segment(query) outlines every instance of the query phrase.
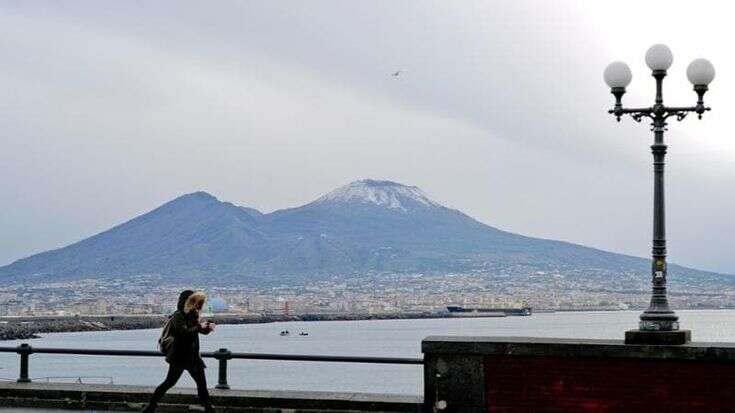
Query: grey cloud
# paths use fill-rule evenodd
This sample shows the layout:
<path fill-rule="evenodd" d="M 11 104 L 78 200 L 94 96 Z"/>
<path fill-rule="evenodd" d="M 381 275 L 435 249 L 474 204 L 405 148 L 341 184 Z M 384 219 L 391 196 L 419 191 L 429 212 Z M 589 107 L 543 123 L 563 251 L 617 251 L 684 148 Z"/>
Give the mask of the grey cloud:
<path fill-rule="evenodd" d="M 431 196 L 495 226 L 526 234 L 566 240 L 640 256 L 648 255 L 650 232 L 650 172 L 649 137 L 645 126 L 613 122 L 605 112 L 612 100 L 601 80 L 601 71 L 619 47 L 606 21 L 592 20 L 584 2 L 441 2 L 246 1 L 209 4 L 193 2 L 133 2 L 14 3 L 0 9 L 5 34 L 0 41 L 0 87 L 7 91 L 0 99 L 0 117 L 5 131 L 0 138 L 0 200 L 5 206 L 0 217 L 0 263 L 73 241 L 151 208 L 183 192 L 204 189 L 232 202 L 270 210 L 309 201 L 338 185 L 364 177 L 387 178 L 422 187 Z M 735 272 L 722 234 L 732 232 L 732 196 L 721 190 L 733 184 L 732 162 L 727 153 L 718 155 L 716 175 L 711 169 L 691 167 L 709 152 L 694 154 L 688 133 L 699 133 L 703 125 L 672 125 L 668 192 L 672 260 L 700 268 Z M 646 76 L 638 66 L 629 102 L 647 100 Z M 641 57 L 648 43 L 626 43 Z M 718 131 L 715 112 L 701 124 Z M 627 30 L 647 34 L 647 28 L 632 23 Z M 398 80 L 388 75 L 397 69 L 406 71 Z"/>

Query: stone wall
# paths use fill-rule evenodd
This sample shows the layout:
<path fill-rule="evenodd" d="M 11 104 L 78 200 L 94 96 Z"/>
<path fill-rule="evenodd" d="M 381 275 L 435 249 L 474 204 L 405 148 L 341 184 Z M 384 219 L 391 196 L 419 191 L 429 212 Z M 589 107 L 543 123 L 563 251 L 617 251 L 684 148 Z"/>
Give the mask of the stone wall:
<path fill-rule="evenodd" d="M 735 391 L 731 388 L 735 381 L 735 344 L 695 343 L 678 346 L 625 345 L 621 340 L 576 340 L 521 338 L 460 337 L 428 337 L 423 343 L 426 364 L 425 383 L 425 412 L 491 413 L 532 412 L 718 412 L 735 411 Z"/>

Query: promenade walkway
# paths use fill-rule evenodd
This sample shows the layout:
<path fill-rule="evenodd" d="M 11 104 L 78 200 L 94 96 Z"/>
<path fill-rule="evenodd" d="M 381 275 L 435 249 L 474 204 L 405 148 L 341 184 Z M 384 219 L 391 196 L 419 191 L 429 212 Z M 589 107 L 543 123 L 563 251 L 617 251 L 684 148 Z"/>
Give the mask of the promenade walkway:
<path fill-rule="evenodd" d="M 0 413 L 83 413 L 81 412 L 88 413 L 91 411 L 89 410 L 71 410 L 49 409 L 23 408 L 0 408 Z M 97 410 L 94 412 L 108 412 L 105 410 Z"/>
<path fill-rule="evenodd" d="M 384 394 L 336 392 L 291 391 L 227 390 L 210 389 L 213 403 L 220 411 L 235 412 L 251 412 L 255 411 L 282 412 L 306 411 L 313 412 L 346 412 L 417 413 L 421 411 L 422 397 Z M 0 406 L 58 408 L 69 408 L 64 412 L 75 411 L 140 411 L 155 388 L 148 386 L 112 385 L 64 383 L 28 383 L 0 382 Z M 162 401 L 160 412 L 178 412 L 193 411 L 199 407 L 196 395 L 196 389 L 175 387 L 168 392 Z M 30 409 L 25 411 L 36 412 L 45 410 Z"/>

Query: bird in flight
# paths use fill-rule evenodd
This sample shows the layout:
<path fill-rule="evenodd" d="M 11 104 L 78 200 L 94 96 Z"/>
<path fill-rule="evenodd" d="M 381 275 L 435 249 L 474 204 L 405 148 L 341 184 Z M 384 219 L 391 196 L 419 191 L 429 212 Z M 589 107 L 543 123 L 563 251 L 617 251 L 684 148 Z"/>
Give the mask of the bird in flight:
<path fill-rule="evenodd" d="M 395 72 L 392 75 L 392 76 L 397 78 L 402 72 L 402 70 L 399 70 Z"/>

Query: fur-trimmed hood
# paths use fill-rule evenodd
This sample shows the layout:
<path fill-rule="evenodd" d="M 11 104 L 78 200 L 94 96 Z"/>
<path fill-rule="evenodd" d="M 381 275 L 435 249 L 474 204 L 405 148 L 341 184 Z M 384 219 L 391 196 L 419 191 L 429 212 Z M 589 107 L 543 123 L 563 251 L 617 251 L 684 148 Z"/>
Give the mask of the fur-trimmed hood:
<path fill-rule="evenodd" d="M 196 291 L 189 296 L 186 300 L 184 305 L 183 312 L 186 314 L 190 313 L 196 306 L 200 302 L 206 302 L 207 298 L 206 294 L 201 291 Z"/>
<path fill-rule="evenodd" d="M 183 313 L 185 304 L 190 295 L 194 293 L 194 291 L 192 290 L 185 290 L 180 293 L 177 304 L 177 310 Z"/>

